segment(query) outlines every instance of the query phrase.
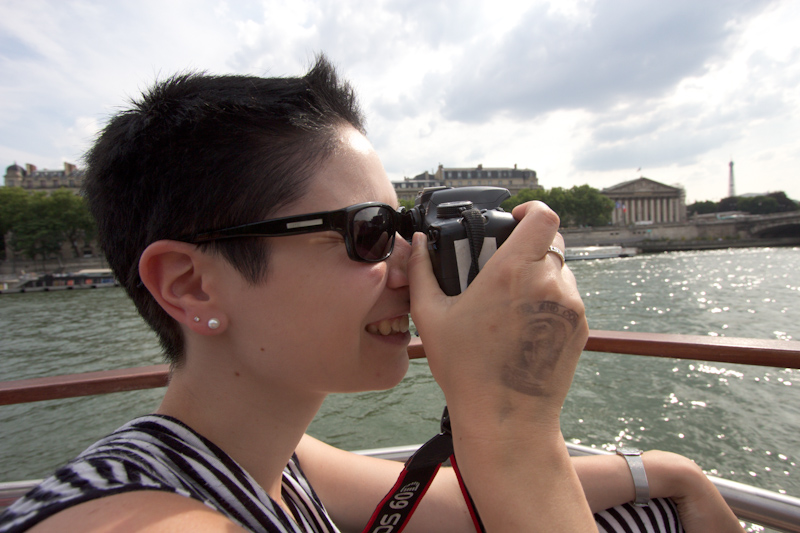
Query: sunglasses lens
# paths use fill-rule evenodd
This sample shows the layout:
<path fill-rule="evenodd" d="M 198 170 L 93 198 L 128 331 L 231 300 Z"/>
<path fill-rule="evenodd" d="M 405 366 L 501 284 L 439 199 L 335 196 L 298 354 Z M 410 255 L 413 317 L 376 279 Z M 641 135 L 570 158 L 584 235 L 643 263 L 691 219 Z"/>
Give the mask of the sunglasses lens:
<path fill-rule="evenodd" d="M 354 214 L 353 221 L 353 243 L 356 254 L 363 260 L 372 262 L 383 260 L 389 256 L 393 248 L 395 231 L 394 226 L 394 219 L 395 213 L 389 208 L 381 206 L 364 207 Z"/>

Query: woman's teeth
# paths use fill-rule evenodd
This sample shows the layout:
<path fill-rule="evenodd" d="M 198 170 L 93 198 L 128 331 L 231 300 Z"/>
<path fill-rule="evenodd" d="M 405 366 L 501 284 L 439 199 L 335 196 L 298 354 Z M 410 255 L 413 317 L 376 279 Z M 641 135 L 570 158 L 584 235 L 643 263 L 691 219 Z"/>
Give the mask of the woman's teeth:
<path fill-rule="evenodd" d="M 384 320 L 377 323 L 369 324 L 366 329 L 369 333 L 385 335 L 400 333 L 406 333 L 409 329 L 409 318 L 407 314 L 403 316 L 388 320 Z"/>

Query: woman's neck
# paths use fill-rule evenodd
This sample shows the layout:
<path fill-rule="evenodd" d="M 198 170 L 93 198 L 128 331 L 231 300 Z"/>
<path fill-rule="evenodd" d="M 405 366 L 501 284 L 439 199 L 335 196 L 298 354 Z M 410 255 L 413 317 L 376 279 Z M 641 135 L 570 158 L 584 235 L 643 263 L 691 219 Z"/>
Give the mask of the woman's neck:
<path fill-rule="evenodd" d="M 200 361 L 190 360 L 174 373 L 157 413 L 175 417 L 188 425 L 225 451 L 265 489 L 276 502 L 281 502 L 281 474 L 296 447 L 325 398 L 325 394 L 307 394 L 301 397 L 298 391 L 283 388 L 277 380 L 273 384 L 264 383 L 263 377 L 251 379 L 238 372 L 223 368 L 222 361 L 200 357 Z"/>

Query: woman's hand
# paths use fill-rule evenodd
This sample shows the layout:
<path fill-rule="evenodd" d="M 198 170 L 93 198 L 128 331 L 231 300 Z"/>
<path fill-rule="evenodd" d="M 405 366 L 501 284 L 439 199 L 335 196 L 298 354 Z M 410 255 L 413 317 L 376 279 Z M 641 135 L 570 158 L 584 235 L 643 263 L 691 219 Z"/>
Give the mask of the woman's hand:
<path fill-rule="evenodd" d="M 677 506 L 682 524 L 687 533 L 731 533 L 744 531 L 738 520 L 719 492 L 697 464 L 685 457 L 672 453 L 660 451 L 645 452 L 642 456 L 650 483 L 651 496 L 671 498 Z"/>
<path fill-rule="evenodd" d="M 422 338 L 432 374 L 444 392 L 449 409 L 455 453 L 460 471 L 488 531 L 596 531 L 596 527 L 560 431 L 559 414 L 589 332 L 573 275 L 556 254 L 547 252 L 551 244 L 563 250 L 563 238 L 557 233 L 559 217 L 540 201 L 518 206 L 513 212 L 519 223 L 462 295 L 451 297 L 444 296 L 434 276 L 424 234 L 415 234 L 408 265 L 412 317 Z"/>
<path fill-rule="evenodd" d="M 411 314 L 424 342 L 432 373 L 446 395 L 454 423 L 461 409 L 466 410 L 473 424 L 485 416 L 487 423 L 509 416 L 558 430 L 558 416 L 588 334 L 583 305 L 578 293 L 573 275 L 556 254 L 547 252 L 550 244 L 564 250 L 563 238 L 557 233 L 559 217 L 541 202 L 531 202 L 517 207 L 513 213 L 520 222 L 506 241 L 495 253 L 465 292 L 455 297 L 443 295 L 432 272 L 424 235 L 417 233 L 408 267 L 411 284 Z"/>

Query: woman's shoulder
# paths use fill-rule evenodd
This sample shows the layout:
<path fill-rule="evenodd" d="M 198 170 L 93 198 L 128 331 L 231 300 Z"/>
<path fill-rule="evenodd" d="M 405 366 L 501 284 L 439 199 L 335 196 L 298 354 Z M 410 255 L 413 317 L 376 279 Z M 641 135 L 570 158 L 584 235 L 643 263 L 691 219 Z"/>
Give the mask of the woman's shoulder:
<path fill-rule="evenodd" d="M 38 523 L 78 519 L 86 514 L 128 520 L 130 524 L 139 524 L 134 519 L 181 516 L 185 513 L 200 520 L 221 520 L 216 514 L 233 524 L 269 530 L 269 524 L 280 524 L 279 531 L 292 530 L 292 521 L 245 470 L 221 449 L 177 419 L 161 415 L 147 415 L 133 420 L 94 444 L 11 506 L 0 517 L 0 533 L 24 531 Z M 335 530 L 328 520 L 322 506 L 294 456 L 284 470 L 284 487 L 295 508 L 309 525 L 309 530 Z M 160 506 L 141 515 L 128 517 L 126 509 L 155 500 Z M 325 527 L 314 528 L 323 522 Z"/>
<path fill-rule="evenodd" d="M 245 530 L 222 514 L 199 501 L 174 494 L 150 491 L 134 491 L 92 500 L 66 509 L 40 522 L 27 531 L 31 533 L 74 530 L 78 523 L 82 532 L 109 531 L 125 532 L 146 531 L 151 532 L 183 530 L 196 532 L 215 531 L 237 532 Z"/>
<path fill-rule="evenodd" d="M 192 496 L 190 487 L 180 481 L 180 476 L 164 462 L 163 456 L 167 454 L 169 446 L 161 445 L 155 427 L 161 422 L 157 417 L 143 417 L 130 422 L 108 436 L 96 442 L 9 507 L 0 517 L 0 532 L 22 530 L 65 510 L 101 498 L 138 491 L 171 492 L 181 496 Z M 144 432 L 136 429 L 140 424 L 145 428 Z"/>

